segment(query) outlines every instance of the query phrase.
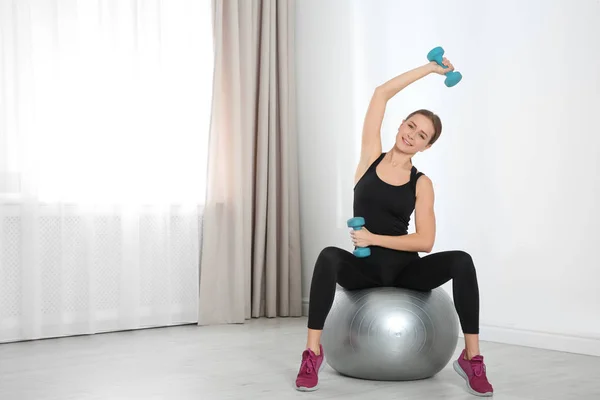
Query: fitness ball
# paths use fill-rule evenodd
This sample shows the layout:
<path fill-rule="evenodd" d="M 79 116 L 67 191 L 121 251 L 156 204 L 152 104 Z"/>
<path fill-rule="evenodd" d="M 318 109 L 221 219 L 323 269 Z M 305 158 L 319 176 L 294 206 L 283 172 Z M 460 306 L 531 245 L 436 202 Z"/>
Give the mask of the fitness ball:
<path fill-rule="evenodd" d="M 336 292 L 334 302 L 326 320 L 321 339 L 327 363 L 340 374 L 356 378 L 385 381 L 399 381 L 424 379 L 434 376 L 447 365 L 454 353 L 458 339 L 459 323 L 451 297 L 440 287 L 426 292 L 390 287 L 356 290 L 346 290 L 340 287 Z"/>

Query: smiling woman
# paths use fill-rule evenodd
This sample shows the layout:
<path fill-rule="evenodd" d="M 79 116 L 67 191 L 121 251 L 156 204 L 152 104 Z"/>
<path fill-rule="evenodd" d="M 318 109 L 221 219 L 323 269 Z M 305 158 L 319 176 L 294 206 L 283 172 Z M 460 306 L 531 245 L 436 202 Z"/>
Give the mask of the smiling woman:
<path fill-rule="evenodd" d="M 472 393 L 488 396 L 494 391 L 487 379 L 479 345 L 479 288 L 474 264 L 470 255 L 463 251 L 444 251 L 420 257 L 420 252 L 430 253 L 433 249 L 436 235 L 436 219 L 434 209 L 434 191 L 431 179 L 413 165 L 412 159 L 418 153 L 428 150 L 441 136 L 442 125 L 438 116 L 427 110 L 417 110 L 403 120 L 397 132 L 394 145 L 386 152 L 382 152 L 381 129 L 387 103 L 397 94 L 409 85 L 433 73 L 443 74 L 454 69 L 449 60 L 443 59 L 447 69 L 432 63 L 423 65 L 392 78 L 375 89 L 365 116 L 362 132 L 361 156 L 355 174 L 353 216 L 365 218 L 365 225 L 349 234 L 355 247 L 371 249 L 369 257 L 356 257 L 350 252 L 339 247 L 327 246 L 320 252 L 315 263 L 310 289 L 307 341 L 296 382 L 296 389 L 303 391 L 316 390 L 319 382 L 318 373 L 325 356 L 320 340 L 325 324 L 336 295 L 336 284 L 350 290 L 384 287 L 394 287 L 420 291 L 430 291 L 452 280 L 454 303 L 465 338 L 465 348 L 455 363 L 455 369 L 465 379 Z M 410 219 L 414 211 L 416 232 L 408 234 Z"/>
<path fill-rule="evenodd" d="M 198 224 L 204 203 L 213 60 L 210 2 L 190 0 L 160 1 L 25 1 L 0 2 L 0 26 L 2 33 L 0 52 L 0 244 L 0 341 L 8 341 L 193 322 L 197 321 L 198 265 L 200 234 Z"/>

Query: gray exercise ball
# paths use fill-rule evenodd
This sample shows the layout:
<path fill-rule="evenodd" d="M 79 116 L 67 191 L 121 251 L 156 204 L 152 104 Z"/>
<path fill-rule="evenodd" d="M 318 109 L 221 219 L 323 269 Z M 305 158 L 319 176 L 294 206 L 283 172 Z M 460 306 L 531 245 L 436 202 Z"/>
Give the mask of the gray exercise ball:
<path fill-rule="evenodd" d="M 341 288 L 336 291 L 334 302 L 326 320 L 322 335 L 322 343 L 327 364 L 343 375 L 362 379 L 392 381 L 415 380 L 429 378 L 441 371 L 448 363 L 455 351 L 458 339 L 459 324 L 455 309 L 450 297 L 441 287 L 428 292 L 422 292 L 398 288 L 384 287 L 349 291 Z"/>

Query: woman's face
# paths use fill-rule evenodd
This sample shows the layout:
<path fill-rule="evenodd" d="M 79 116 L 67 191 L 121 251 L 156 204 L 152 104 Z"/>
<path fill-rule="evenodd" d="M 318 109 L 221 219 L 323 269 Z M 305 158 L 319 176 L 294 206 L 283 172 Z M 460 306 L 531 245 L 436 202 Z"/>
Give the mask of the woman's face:
<path fill-rule="evenodd" d="M 433 124 L 429 118 L 419 114 L 415 114 L 408 119 L 403 121 L 398 130 L 396 138 L 396 147 L 403 152 L 409 154 L 415 154 L 418 152 L 423 151 L 430 147 L 429 143 L 435 132 Z"/>

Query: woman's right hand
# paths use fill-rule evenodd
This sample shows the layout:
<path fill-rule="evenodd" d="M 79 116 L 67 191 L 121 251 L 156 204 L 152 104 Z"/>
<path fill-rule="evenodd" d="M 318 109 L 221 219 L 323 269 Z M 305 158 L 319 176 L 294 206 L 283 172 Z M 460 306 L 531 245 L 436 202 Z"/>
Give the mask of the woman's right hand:
<path fill-rule="evenodd" d="M 448 67 L 449 68 L 444 68 L 436 63 L 437 62 L 433 61 L 429 63 L 433 72 L 442 75 L 444 75 L 449 72 L 454 70 L 454 68 L 452 64 L 448 59 L 444 57 L 442 63 Z"/>

